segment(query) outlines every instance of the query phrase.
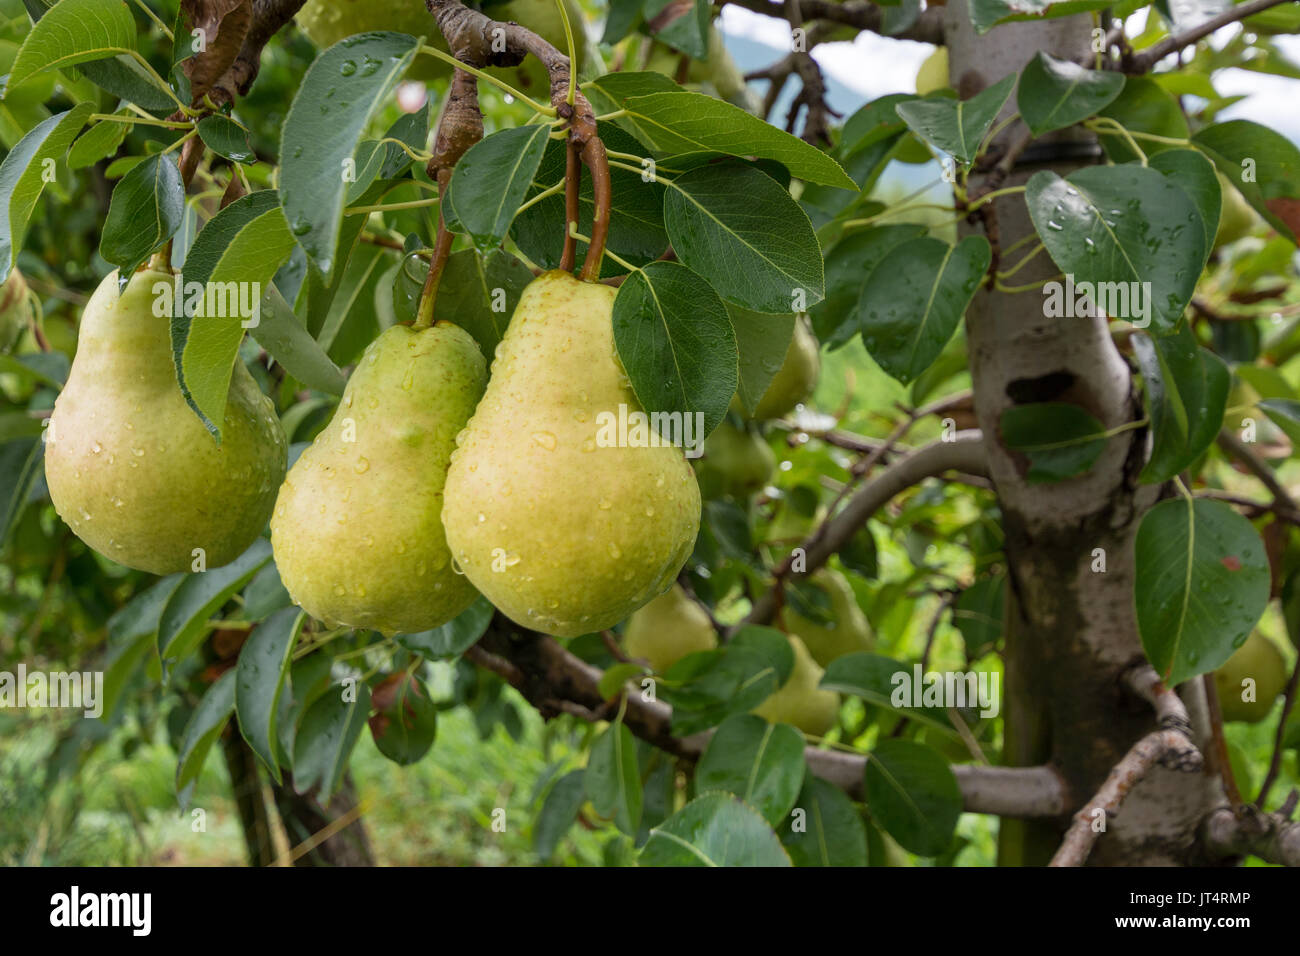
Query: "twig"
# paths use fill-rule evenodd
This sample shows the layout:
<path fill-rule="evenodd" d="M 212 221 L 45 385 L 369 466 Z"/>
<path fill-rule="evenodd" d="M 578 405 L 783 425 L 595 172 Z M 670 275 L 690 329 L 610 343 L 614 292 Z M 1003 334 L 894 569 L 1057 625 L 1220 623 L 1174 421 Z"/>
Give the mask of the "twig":
<path fill-rule="evenodd" d="M 1300 507 L 1284 486 L 1278 480 L 1275 474 L 1259 456 L 1227 428 L 1219 433 L 1217 440 L 1221 447 L 1240 462 L 1261 481 L 1279 504 L 1289 511 L 1300 512 Z"/>
<path fill-rule="evenodd" d="M 940 5 L 927 7 L 911 27 L 892 34 L 884 34 L 884 8 L 866 0 L 851 0 L 841 3 L 836 0 L 797 0 L 804 23 L 822 20 L 902 39 L 941 45 L 945 43 L 943 20 L 944 7 Z M 788 20 L 787 4 L 776 0 L 726 0 L 729 4 L 779 19 Z"/>
<path fill-rule="evenodd" d="M 1282 712 L 1276 731 L 1274 749 L 1266 776 L 1255 803 L 1256 808 L 1262 810 L 1268 795 L 1277 779 L 1280 772 L 1283 756 L 1285 752 L 1284 741 L 1287 733 L 1289 717 L 1296 703 L 1297 692 L 1300 687 L 1300 660 L 1292 672 L 1284 693 L 1284 700 Z"/>
<path fill-rule="evenodd" d="M 1283 0 L 1250 0 L 1250 2 L 1241 3 L 1195 27 L 1178 34 L 1167 37 L 1140 53 L 1130 53 L 1123 57 L 1121 64 L 1123 72 L 1133 74 L 1148 72 L 1163 58 L 1199 41 L 1223 27 L 1287 1 Z"/>

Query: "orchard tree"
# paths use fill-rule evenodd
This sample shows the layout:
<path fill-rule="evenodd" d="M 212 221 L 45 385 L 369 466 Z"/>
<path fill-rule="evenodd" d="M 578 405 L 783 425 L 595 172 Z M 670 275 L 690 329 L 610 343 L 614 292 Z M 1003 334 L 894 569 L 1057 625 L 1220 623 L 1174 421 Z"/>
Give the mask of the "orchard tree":
<path fill-rule="evenodd" d="M 269 862 L 272 812 L 314 863 L 370 862 L 347 765 L 363 731 L 397 764 L 436 758 L 437 714 L 467 705 L 483 728 L 517 729 L 523 700 L 573 739 L 581 755 L 540 782 L 526 826 L 544 860 L 580 819 L 641 864 L 874 865 L 956 859 L 963 812 L 997 819 L 997 859 L 1007 865 L 1299 863 L 1294 648 L 1300 623 L 1300 509 L 1283 479 L 1300 429 L 1296 234 L 1300 232 L 1300 151 L 1280 132 L 1222 113 L 1215 72 L 1229 66 L 1300 79 L 1274 38 L 1300 30 L 1296 3 L 919 0 L 730 0 L 790 26 L 789 52 L 747 79 L 768 83 L 760 104 L 722 46 L 710 1 L 610 0 L 600 27 L 572 2 L 419 0 L 26 0 L 9 22 L 0 196 L 5 289 L 1 482 L 13 639 L 21 656 L 99 660 L 108 726 L 168 711 L 182 807 L 214 743 L 226 758 L 253 863 Z M 867 31 L 937 46 L 916 92 L 884 95 L 844 118 L 831 109 L 815 48 Z M 902 200 L 879 187 L 887 166 L 939 162 L 940 179 Z M 105 737 L 84 721 L 67 735 L 66 767 Z M 1243 751 L 1247 722 L 1269 741 L 1259 767 Z"/>

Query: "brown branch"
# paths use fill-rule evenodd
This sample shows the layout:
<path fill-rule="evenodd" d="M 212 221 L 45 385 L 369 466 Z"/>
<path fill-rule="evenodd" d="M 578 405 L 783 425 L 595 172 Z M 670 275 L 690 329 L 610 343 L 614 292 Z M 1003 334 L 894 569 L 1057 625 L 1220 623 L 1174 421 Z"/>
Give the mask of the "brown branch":
<path fill-rule="evenodd" d="M 247 94 L 259 72 L 262 51 L 271 38 L 293 18 L 305 4 L 306 0 L 252 0 L 252 19 L 244 38 L 242 46 L 233 63 L 213 85 L 209 93 L 210 98 L 219 105 L 233 103 L 236 97 Z"/>
<path fill-rule="evenodd" d="M 598 691 L 603 672 L 573 655 L 552 638 L 526 629 L 497 614 L 480 642 L 465 653 L 468 659 L 503 676 L 547 720 L 566 713 L 587 720 L 608 718 L 609 704 Z M 1052 767 L 1014 768 L 954 765 L 966 811 L 1020 817 L 1052 817 L 1062 815 L 1067 804 L 1064 782 Z M 680 739 L 671 734 L 671 709 L 662 701 L 645 699 L 640 692 L 626 693 L 625 725 L 635 736 L 689 763 L 699 759 L 711 735 L 707 732 Z M 867 755 L 807 747 L 804 756 L 812 773 L 853 795 L 861 798 Z"/>
<path fill-rule="evenodd" d="M 814 145 L 831 145 L 830 117 L 839 118 L 842 114 L 832 109 L 826 101 L 826 84 L 820 67 L 810 52 L 830 36 L 836 28 L 829 24 L 817 24 L 807 31 L 805 49 L 791 52 L 769 67 L 751 72 L 743 76 L 746 81 L 767 80 L 769 84 L 762 107 L 762 116 L 767 119 L 790 76 L 798 74 L 802 85 L 787 114 L 786 131 L 792 133 L 801 109 L 806 108 L 806 118 L 801 138 Z M 793 5 L 788 12 L 792 30 L 801 26 L 800 14 Z"/>
<path fill-rule="evenodd" d="M 928 7 L 911 27 L 893 34 L 884 34 L 884 10 L 879 6 L 866 0 L 848 0 L 842 3 L 831 0 L 798 0 L 799 11 L 804 22 L 822 20 L 890 36 L 895 39 L 916 41 L 940 45 L 945 43 L 943 21 L 944 7 L 935 5 Z M 775 18 L 788 20 L 787 4 L 776 0 L 725 0 L 733 5 Z"/>
<path fill-rule="evenodd" d="M 575 233 L 579 225 L 580 205 L 581 161 L 576 144 L 571 142 L 566 145 L 565 187 L 565 231 L 563 249 L 558 270 L 571 273 L 576 263 L 577 239 Z"/>
<path fill-rule="evenodd" d="M 1300 511 L 1300 507 L 1284 486 L 1279 481 L 1274 473 L 1258 455 L 1228 429 L 1223 429 L 1216 439 L 1220 447 L 1240 462 L 1261 481 L 1279 504 L 1291 512 Z"/>
<path fill-rule="evenodd" d="M 1250 0 L 1250 2 L 1241 3 L 1195 27 L 1178 34 L 1167 37 L 1140 53 L 1131 53 L 1123 57 L 1121 64 L 1123 72 L 1133 74 L 1148 72 L 1163 58 L 1197 42 L 1221 28 L 1278 5 L 1289 0 Z"/>
<path fill-rule="evenodd" d="M 1248 806 L 1239 818 L 1229 808 L 1221 808 L 1211 813 L 1203 823 L 1201 831 L 1202 842 L 1213 859 L 1251 854 L 1267 862 L 1293 867 L 1300 866 L 1300 823 L 1291 822 L 1286 815 L 1261 813 Z"/>
<path fill-rule="evenodd" d="M 833 516 L 804 543 L 802 569 L 795 571 L 789 558 L 782 567 L 789 565 L 773 587 L 757 599 L 744 623 L 766 624 L 772 620 L 778 608 L 783 579 L 790 576 L 803 578 L 821 567 L 854 536 L 867 520 L 896 495 L 927 478 L 954 470 L 983 475 L 988 472 L 982 436 L 978 431 L 958 432 L 952 441 L 937 440 L 918 448 L 894 462 L 853 496 L 839 513 Z"/>
<path fill-rule="evenodd" d="M 1296 703 L 1297 693 L 1300 688 L 1300 660 L 1292 672 L 1284 693 L 1284 704 L 1275 735 L 1274 749 L 1266 776 L 1255 803 L 1256 808 L 1262 810 L 1267 797 L 1279 775 L 1285 750 L 1284 743 L 1287 734 L 1289 717 Z"/>

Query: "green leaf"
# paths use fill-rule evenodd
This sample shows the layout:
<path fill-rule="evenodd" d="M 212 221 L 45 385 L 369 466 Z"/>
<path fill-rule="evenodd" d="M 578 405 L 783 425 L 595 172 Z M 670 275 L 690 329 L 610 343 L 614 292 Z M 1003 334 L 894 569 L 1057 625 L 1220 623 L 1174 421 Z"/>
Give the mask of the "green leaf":
<path fill-rule="evenodd" d="M 298 607 L 287 607 L 280 610 L 253 629 L 238 656 L 235 693 L 236 713 L 243 737 L 261 760 L 277 784 L 281 782 L 280 766 L 276 756 L 277 727 L 276 722 L 281 695 L 291 664 L 291 656 L 305 619 L 304 613 Z"/>
<path fill-rule="evenodd" d="M 1063 179 L 1047 169 L 1036 173 L 1027 184 L 1026 198 L 1033 223 L 1052 259 L 1067 276 L 1065 297 L 1072 300 L 1070 289 L 1089 300 L 1111 318 L 1128 320 L 1141 329 L 1152 323 L 1158 332 L 1174 328 L 1192 295 L 1206 254 L 1202 220 L 1189 194 L 1157 170 L 1137 165 L 1084 167 Z M 1062 303 L 1060 282 L 1045 287 L 1047 315 L 1078 314 L 1068 310 L 1074 301 Z"/>
<path fill-rule="evenodd" d="M 585 775 L 585 791 L 597 813 L 604 817 L 612 817 L 619 830 L 631 836 L 636 835 L 642 811 L 642 788 L 634 739 L 628 727 L 617 721 L 600 734 L 592 744 Z"/>
<path fill-rule="evenodd" d="M 457 657 L 478 641 L 486 631 L 492 619 L 494 609 L 487 599 L 479 596 L 468 608 L 446 624 L 429 631 L 397 635 L 395 641 L 410 651 L 430 659 L 451 659 Z"/>
<path fill-rule="evenodd" d="M 334 395 L 342 395 L 346 384 L 345 376 L 306 329 L 292 308 L 275 287 L 267 286 L 261 303 L 259 324 L 249 330 L 254 339 L 295 379 L 304 385 Z"/>
<path fill-rule="evenodd" d="M 1074 125 L 1096 114 L 1119 96 L 1125 84 L 1124 76 L 1116 72 L 1087 69 L 1071 61 L 1058 59 L 1040 50 L 1023 69 L 1018 90 L 1018 107 L 1026 124 L 1035 136 Z"/>
<path fill-rule="evenodd" d="M 824 152 L 796 137 L 731 104 L 702 93 L 677 90 L 630 97 L 622 104 L 643 136 L 648 136 L 647 146 L 660 154 L 665 165 L 672 166 L 674 159 L 717 153 L 743 158 L 769 159 L 779 163 L 794 177 L 808 182 L 857 191 L 858 187 L 834 159 Z"/>
<path fill-rule="evenodd" d="M 1113 0 L 971 0 L 969 8 L 970 19 L 979 34 L 985 33 L 995 25 L 1004 22 L 1053 18 L 1102 9 L 1113 4 Z"/>
<path fill-rule="evenodd" d="M 1168 687 L 1216 669 L 1244 642 L 1268 603 L 1271 583 L 1269 565 L 1263 542 L 1250 522 L 1222 502 L 1178 498 L 1159 502 L 1143 516 L 1136 538 L 1134 595 L 1139 632 L 1145 653 Z"/>
<path fill-rule="evenodd" d="M 922 856 L 936 856 L 944 852 L 951 843 L 962 808 L 962 795 L 956 779 L 944 758 L 930 747 L 909 740 L 889 739 L 879 742 L 869 756 L 865 772 L 866 803 L 876 822 L 905 849 Z"/>
<path fill-rule="evenodd" d="M 1124 89 L 1099 115 L 1115 120 L 1130 131 L 1177 139 L 1186 138 L 1189 132 L 1185 114 L 1177 98 L 1152 79 L 1144 76 L 1127 76 Z M 1116 163 L 1130 162 L 1139 159 L 1126 139 L 1118 134 L 1100 134 L 1098 139 L 1109 157 Z M 1157 141 L 1144 139 L 1138 142 L 1141 149 L 1149 156 L 1171 146 Z"/>
<path fill-rule="evenodd" d="M 800 296 L 805 306 L 822 300 L 824 293 L 823 265 L 818 243 L 807 215 L 777 182 L 753 167 L 727 163 L 699 167 L 677 177 L 664 197 L 664 218 L 672 245 L 682 263 L 703 277 L 726 300 L 758 312 L 779 313 L 793 311 Z"/>
<path fill-rule="evenodd" d="M 533 847 L 541 860 L 546 861 L 552 857 L 559 842 L 574 824 L 583 802 L 586 798 L 585 791 L 584 770 L 579 769 L 572 771 L 553 783 L 546 795 L 533 827 Z"/>
<path fill-rule="evenodd" d="M 652 34 L 662 42 L 698 60 L 706 60 L 708 53 L 708 35 L 711 23 L 711 3 L 707 0 L 692 0 L 686 4 L 679 0 L 644 0 L 642 15 Z"/>
<path fill-rule="evenodd" d="M 92 104 L 82 103 L 70 110 L 50 117 L 37 125 L 0 161 L 0 282 L 7 278 L 21 248 L 29 220 L 46 183 L 47 160 L 54 160 L 65 153 L 93 111 Z"/>
<path fill-rule="evenodd" d="M 1234 120 L 1209 126 L 1196 133 L 1192 141 L 1238 189 L 1246 200 L 1276 229 L 1293 243 L 1300 241 L 1300 149 L 1283 135 L 1262 125 L 1245 120 Z"/>
<path fill-rule="evenodd" d="M 119 267 L 119 276 L 129 277 L 161 244 L 174 235 L 181 224 L 185 207 L 184 187 L 176 160 L 169 154 L 157 154 L 146 159 L 131 169 L 115 187 L 101 236 L 99 253 L 103 258 Z"/>
<path fill-rule="evenodd" d="M 1152 454 L 1138 479 L 1145 483 L 1163 483 L 1190 466 L 1214 440 L 1222 424 L 1231 382 L 1231 374 L 1222 359 L 1199 346 L 1189 327 L 1183 324 L 1177 334 L 1154 340 L 1140 332 L 1131 338 L 1143 379 L 1145 403 L 1153 434 Z"/>
<path fill-rule="evenodd" d="M 888 252 L 905 241 L 927 235 L 925 225 L 907 223 L 885 225 L 849 234 L 832 246 L 825 259 L 826 298 L 808 311 L 818 338 L 826 348 L 833 350 L 847 343 L 863 328 L 859 305 L 862 289 L 875 268 Z"/>
<path fill-rule="evenodd" d="M 869 525 L 864 524 L 839 551 L 839 558 L 845 568 L 868 579 L 873 579 L 879 577 L 879 559 L 876 541 Z"/>
<path fill-rule="evenodd" d="M 523 290 L 533 279 L 531 271 L 521 260 L 502 250 L 494 250 L 484 255 L 470 248 L 452 253 L 445 267 L 435 303 L 434 319 L 452 321 L 471 334 L 485 357 L 491 358 L 503 336 Z"/>
<path fill-rule="evenodd" d="M 212 114 L 201 119 L 197 125 L 197 131 L 204 144 L 216 153 L 233 162 L 245 164 L 252 164 L 257 162 L 256 154 L 249 141 L 249 131 L 228 117 L 221 114 Z"/>
<path fill-rule="evenodd" d="M 225 566 L 189 575 L 180 584 L 170 598 L 160 617 L 158 632 L 158 651 L 163 660 L 182 657 L 195 647 L 207 629 L 208 621 L 234 593 L 238 591 L 271 556 L 270 544 L 260 537 L 239 557 Z"/>
<path fill-rule="evenodd" d="M 342 685 L 333 685 L 307 709 L 297 733 L 294 744 L 294 788 L 300 795 L 319 785 L 318 799 L 324 804 L 336 792 L 348 765 L 353 750 L 369 715 L 371 699 L 370 690 L 364 682 L 357 681 L 350 701 L 345 699 Z"/>
<path fill-rule="evenodd" d="M 793 334 L 796 317 L 794 313 L 782 315 L 758 313 L 730 304 L 727 309 L 735 335 L 739 357 L 737 395 L 746 412 L 752 414 L 783 362 Z"/>
<path fill-rule="evenodd" d="M 868 865 L 866 829 L 859 813 L 849 798 L 841 790 L 824 780 L 808 775 L 794 805 L 794 812 L 780 831 L 782 843 L 796 866 L 859 867 Z"/>
<path fill-rule="evenodd" d="M 728 647 L 754 652 L 766 661 L 771 667 L 778 686 L 784 685 L 793 672 L 795 661 L 793 650 L 789 639 L 785 633 L 774 627 L 746 624 L 739 627 L 728 642 Z"/>
<path fill-rule="evenodd" d="M 862 288 L 857 306 L 865 347 L 883 370 L 905 384 L 914 380 L 936 360 L 958 326 L 989 266 L 991 255 L 989 244 L 983 237 L 967 236 L 954 246 L 932 237 L 921 237 L 905 241 L 888 250 L 873 269 Z"/>
<path fill-rule="evenodd" d="M 613 308 L 613 332 L 618 353 L 640 402 L 647 412 L 678 412 L 684 415 L 703 414 L 704 427 L 697 437 L 701 440 L 721 422 L 737 386 L 737 344 L 727 309 L 707 282 L 688 268 L 675 262 L 655 262 L 630 275 L 619 289 Z"/>
<path fill-rule="evenodd" d="M 180 792 L 197 779 L 207 755 L 212 745 L 223 730 L 235 707 L 235 669 L 230 669 L 223 673 L 208 689 L 200 700 L 186 727 L 179 754 L 175 784 L 176 792 Z"/>
<path fill-rule="evenodd" d="M 134 51 L 136 47 L 137 31 L 130 9 L 123 0 L 62 0 L 40 17 L 26 36 L 11 69 L 6 88 L 16 87 L 29 77 L 45 70 L 61 68 Z"/>
<path fill-rule="evenodd" d="M 962 635 L 968 660 L 973 660 L 995 649 L 1002 638 L 1006 575 L 997 574 L 991 577 L 981 578 L 962 591 L 953 608 L 952 621 Z"/>
<path fill-rule="evenodd" d="M 710 739 L 696 769 L 695 783 L 699 791 L 721 790 L 734 794 L 756 810 L 773 826 L 780 824 L 794 805 L 804 781 L 803 735 L 791 726 L 783 724 L 773 725 L 753 714 L 731 716 L 719 726 Z"/>
<path fill-rule="evenodd" d="M 1090 469 L 1103 450 L 1106 438 L 1104 425 L 1079 406 L 1067 403 L 1049 402 L 1010 406 L 1002 413 L 1000 427 L 1003 440 L 1007 447 L 1026 456 L 1030 460 L 1026 478 L 1031 483 L 1047 483 L 1060 481 L 1083 473 Z"/>
<path fill-rule="evenodd" d="M 108 641 L 110 645 L 125 644 L 144 636 L 152 637 L 156 636 L 163 610 L 172 595 L 185 578 L 184 574 L 176 573 L 160 579 L 115 612 L 108 620 Z"/>
<path fill-rule="evenodd" d="M 131 124 L 113 121 L 101 121 L 89 129 L 78 138 L 69 151 L 67 160 L 69 168 L 74 170 L 88 167 L 114 153 L 122 143 L 127 133 L 134 128 Z M 128 111 L 120 110 L 113 115 L 121 116 L 128 115 Z"/>
<path fill-rule="evenodd" d="M 250 580 L 243 591 L 243 605 L 239 612 L 239 617 L 246 621 L 255 622 L 263 620 L 279 609 L 288 607 L 293 603 L 281 579 L 274 560 L 263 566 Z"/>
<path fill-rule="evenodd" d="M 604 700 L 609 700 L 617 696 L 629 680 L 642 677 L 646 670 L 641 664 L 629 662 L 614 665 L 605 670 L 597 686 L 598 692 Z"/>
<path fill-rule="evenodd" d="M 237 315 L 204 316 L 201 321 L 191 321 L 183 338 L 177 336 L 174 321 L 172 338 L 179 379 L 187 399 L 211 431 L 219 435 L 225 412 L 233 368 L 244 333 L 244 319 Z M 251 287 L 269 288 L 274 275 L 290 256 L 295 243 L 280 208 L 271 208 L 240 228 L 225 248 L 207 280 L 209 286 L 238 290 Z"/>
<path fill-rule="evenodd" d="M 1270 398 L 1259 402 L 1258 407 L 1265 412 L 1269 419 L 1283 431 L 1291 441 L 1293 446 L 1293 454 L 1300 449 L 1300 401 L 1278 398 Z"/>
<path fill-rule="evenodd" d="M 660 694 L 672 704 L 672 733 L 676 736 L 687 736 L 714 726 L 732 714 L 750 711 L 778 689 L 778 669 L 767 655 L 752 648 L 728 645 L 725 649 L 689 655 L 672 666 L 664 676 L 667 680 L 659 685 Z"/>
<path fill-rule="evenodd" d="M 1212 163 L 1201 154 L 1192 149 L 1167 149 L 1150 158 L 1149 166 L 1163 174 L 1185 192 L 1196 209 L 1201 223 L 1207 261 L 1213 246 L 1219 222 L 1222 204 L 1222 191 Z"/>
<path fill-rule="evenodd" d="M 1016 74 L 1009 74 L 996 83 L 965 101 L 940 98 L 906 101 L 895 106 L 897 113 L 915 133 L 936 149 L 950 154 L 961 164 L 970 165 L 975 159 L 982 141 L 1009 97 L 1016 83 Z"/>
<path fill-rule="evenodd" d="M 320 54 L 305 74 L 283 126 L 281 148 L 280 195 L 285 214 L 293 235 L 327 278 L 335 266 L 348 183 L 343 179 L 344 162 L 352 159 L 370 116 L 386 99 L 416 53 L 416 38 L 392 32 L 373 32 L 346 39 Z"/>
<path fill-rule="evenodd" d="M 896 705 L 893 698 L 898 687 L 897 675 L 913 676 L 916 672 L 914 666 L 884 656 L 862 652 L 855 652 L 838 657 L 830 662 L 819 685 L 821 689 L 834 691 L 859 697 L 871 704 L 891 711 L 895 711 L 921 723 L 951 733 L 955 731 L 945 708 Z"/>
<path fill-rule="evenodd" d="M 471 147 L 456 165 L 447 190 L 443 212 L 447 229 L 468 234 L 479 251 L 485 253 L 501 245 L 536 175 L 548 142 L 550 127 L 546 125 L 530 125 L 503 130 L 486 137 Z"/>
<path fill-rule="evenodd" d="M 639 866 L 707 866 L 788 867 L 792 862 L 775 833 L 760 815 L 729 793 L 707 793 L 697 797 L 659 826 L 652 829 L 638 860 Z"/>
<path fill-rule="evenodd" d="M 368 721 L 372 736 L 378 750 L 388 759 L 401 766 L 411 765 L 426 755 L 435 743 L 437 724 L 437 708 L 423 683 L 410 673 L 402 672 L 389 677 L 377 687 L 372 695 L 375 713 Z"/>
<path fill-rule="evenodd" d="M 26 504 L 32 485 L 41 469 L 43 457 L 43 441 L 39 438 L 23 438 L 0 445 L 0 548 L 4 545 Z"/>

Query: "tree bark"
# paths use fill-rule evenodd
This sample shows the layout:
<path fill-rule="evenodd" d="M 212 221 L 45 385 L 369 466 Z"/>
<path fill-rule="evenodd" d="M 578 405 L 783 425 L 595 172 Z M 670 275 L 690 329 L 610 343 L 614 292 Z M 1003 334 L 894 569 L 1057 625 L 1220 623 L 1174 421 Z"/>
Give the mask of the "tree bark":
<path fill-rule="evenodd" d="M 271 819 L 262 788 L 262 782 L 256 756 L 235 727 L 231 726 L 221 735 L 221 745 L 247 849 L 249 865 L 255 867 L 267 866 L 274 862 L 276 855 L 271 826 Z"/>
<path fill-rule="evenodd" d="M 286 830 L 291 851 L 295 853 L 310 847 L 292 860 L 294 866 L 374 866 L 375 862 L 367 831 L 359 817 L 321 841 L 320 834 L 333 826 L 337 820 L 355 812 L 357 807 L 356 792 L 350 774 L 346 774 L 339 789 L 327 804 L 321 805 L 315 790 L 300 795 L 294 791 L 291 775 L 286 772 L 284 784 L 273 788 L 275 803 Z"/>
<path fill-rule="evenodd" d="M 1123 672 L 1143 657 L 1135 620 L 1133 545 L 1139 518 L 1158 496 L 1158 489 L 1136 483 L 1149 444 L 1146 429 L 1129 430 L 1113 437 L 1088 473 L 1060 483 L 1031 485 L 1024 480 L 1026 461 L 1001 443 L 999 420 L 1011 405 L 1055 401 L 1077 404 L 1111 429 L 1142 416 L 1128 364 L 1113 343 L 1106 319 L 1045 317 L 1041 292 L 980 291 L 968 311 L 966 326 L 976 409 L 1002 514 L 1008 570 L 1005 647 L 1005 763 L 1014 766 L 1054 765 L 1079 798 L 1094 794 L 1133 745 L 1155 728 L 1152 710 L 1123 688 Z M 1224 799 L 1216 778 L 1203 771 L 1186 773 L 1155 766 L 1130 793 L 1087 860 L 1096 865 L 1176 865 L 1192 863 L 1198 823 Z M 1087 16 L 1008 24 L 978 37 L 969 21 L 966 0 L 951 0 L 945 20 L 952 83 L 964 100 L 1024 65 L 1039 50 L 1072 60 L 1089 50 L 1092 24 Z M 1069 817 L 1050 822 L 1004 821 L 1000 837 L 1001 863 L 1036 865 L 1048 862 L 1069 823 Z M 1086 135 L 1077 127 L 1044 139 L 1063 147 L 1054 155 L 1038 152 L 1038 164 L 1018 163 L 1004 184 L 1021 185 L 1040 168 L 1064 175 L 1088 161 Z M 996 238 L 1003 249 L 1033 231 L 1023 195 L 1011 195 L 992 202 Z M 1013 280 L 1018 285 L 1047 278 L 1059 270 L 1043 252 Z M 1203 700 L 1194 695 L 1186 697 L 1195 730 L 1204 733 Z M 1003 145 L 1025 135 L 1023 124 L 1015 123 L 999 136 Z M 969 184 L 973 193 L 987 177 L 973 173 Z M 1002 116 L 1015 110 L 1014 96 Z"/>

